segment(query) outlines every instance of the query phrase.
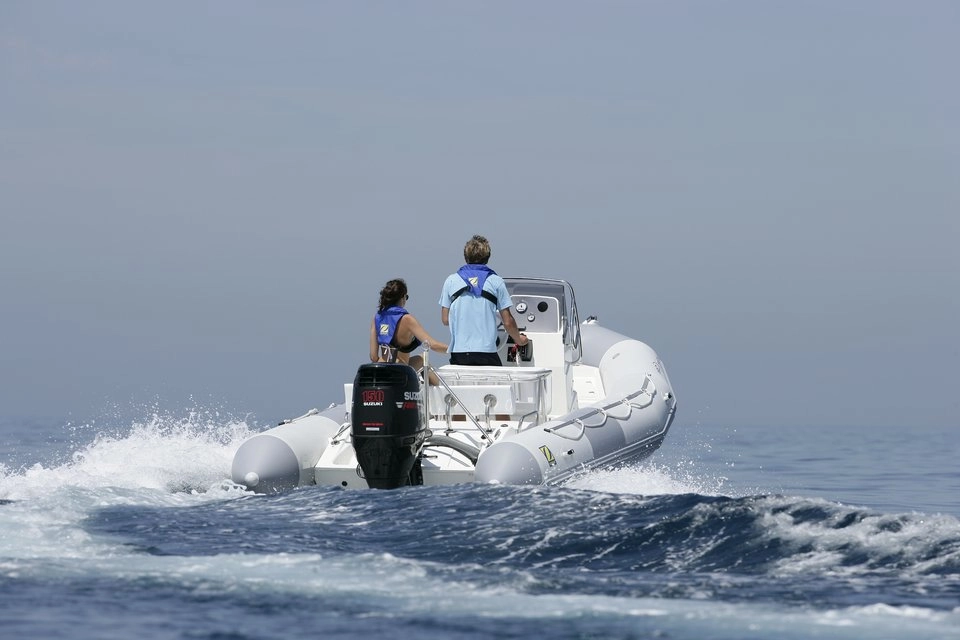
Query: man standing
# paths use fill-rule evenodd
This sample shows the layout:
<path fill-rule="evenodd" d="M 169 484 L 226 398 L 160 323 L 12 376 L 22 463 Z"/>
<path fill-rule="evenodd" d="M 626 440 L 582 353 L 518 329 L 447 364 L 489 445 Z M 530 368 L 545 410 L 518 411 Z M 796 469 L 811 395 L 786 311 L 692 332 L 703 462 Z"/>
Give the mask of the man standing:
<path fill-rule="evenodd" d="M 497 324 L 502 321 L 504 328 L 517 345 L 522 346 L 528 344 L 528 338 L 520 332 L 511 311 L 512 302 L 504 280 L 487 266 L 491 253 L 489 242 L 484 236 L 474 235 L 466 244 L 464 250 L 465 264 L 455 273 L 448 276 L 443 286 L 440 301 L 442 323 L 450 327 L 451 337 L 449 347 L 450 363 L 457 365 L 502 365 L 497 350 Z"/>

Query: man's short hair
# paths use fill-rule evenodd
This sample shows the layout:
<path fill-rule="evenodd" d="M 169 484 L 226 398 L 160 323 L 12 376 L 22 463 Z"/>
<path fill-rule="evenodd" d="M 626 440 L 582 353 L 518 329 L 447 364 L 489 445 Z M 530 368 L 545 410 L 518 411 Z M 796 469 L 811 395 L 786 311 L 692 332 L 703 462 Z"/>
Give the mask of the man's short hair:
<path fill-rule="evenodd" d="M 466 244 L 464 248 L 464 256 L 466 264 L 486 264 L 489 260 L 491 253 L 490 245 L 488 241 L 484 236 L 478 235 L 474 235 Z"/>

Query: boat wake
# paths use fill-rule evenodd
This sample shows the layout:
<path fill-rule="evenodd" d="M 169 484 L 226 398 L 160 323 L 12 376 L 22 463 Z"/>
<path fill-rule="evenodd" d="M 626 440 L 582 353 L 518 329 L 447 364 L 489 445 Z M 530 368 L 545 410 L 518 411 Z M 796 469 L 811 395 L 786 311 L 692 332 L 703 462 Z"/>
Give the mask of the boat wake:
<path fill-rule="evenodd" d="M 569 592 L 621 597 L 709 598 L 726 601 L 765 599 L 820 606 L 871 604 L 876 593 L 884 592 L 887 604 L 916 604 L 920 593 L 925 606 L 951 611 L 960 597 L 960 523 L 951 516 L 878 513 L 819 500 L 775 495 L 760 495 L 737 498 L 689 493 L 644 495 L 565 488 L 458 485 L 454 486 L 406 488 L 391 492 L 351 492 L 334 488 L 311 487 L 276 496 L 248 496 L 211 505 L 195 505 L 171 511 L 170 507 L 117 505 L 95 510 L 83 525 L 88 534 L 125 542 L 156 555 L 205 556 L 240 552 L 260 556 L 279 554 L 320 554 L 326 558 L 384 554 L 416 563 L 428 574 L 494 587 L 506 585 L 522 593 Z"/>
<path fill-rule="evenodd" d="M 0 572 L 19 586 L 5 595 L 11 602 L 37 603 L 52 583 L 69 596 L 122 588 L 130 602 L 170 599 L 170 608 L 189 606 L 198 597 L 241 615 L 250 608 L 282 611 L 294 631 L 312 629 L 318 620 L 298 612 L 324 610 L 330 624 L 349 618 L 356 630 L 376 631 L 378 618 L 414 621 L 429 615 L 439 638 L 493 619 L 561 632 L 572 620 L 600 635 L 618 636 L 644 628 L 654 632 L 669 617 L 668 629 L 694 637 L 810 637 L 817 628 L 851 629 L 852 637 L 932 637 L 960 623 L 960 522 L 953 516 L 880 512 L 821 499 L 759 491 L 729 496 L 725 478 L 699 472 L 690 460 L 667 466 L 657 458 L 619 469 L 586 473 L 561 486 L 459 485 L 405 487 L 389 491 L 353 491 L 313 485 L 278 494 L 255 494 L 229 481 L 232 454 L 258 426 L 212 413 L 184 416 L 157 414 L 119 430 L 94 427 L 76 430 L 88 439 L 55 459 L 0 470 Z M 256 630 L 256 616 L 246 616 L 246 624 Z"/>
<path fill-rule="evenodd" d="M 191 410 L 182 415 L 169 412 L 153 412 L 145 419 L 123 426 L 102 426 L 95 423 L 64 426 L 71 435 L 65 449 L 54 453 L 45 461 L 22 461 L 18 466 L 0 465 L 0 500 L 26 500 L 55 495 L 65 489 L 109 492 L 144 490 L 163 494 L 186 493 L 203 493 L 229 485 L 229 469 L 232 456 L 243 440 L 259 429 L 244 420 L 222 415 L 216 410 L 204 411 Z"/>

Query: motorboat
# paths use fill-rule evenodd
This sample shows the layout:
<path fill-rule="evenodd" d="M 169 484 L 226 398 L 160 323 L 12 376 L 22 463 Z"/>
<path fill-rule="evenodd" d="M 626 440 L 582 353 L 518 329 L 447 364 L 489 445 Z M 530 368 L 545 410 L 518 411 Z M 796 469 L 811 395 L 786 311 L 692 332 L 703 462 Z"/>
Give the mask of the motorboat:
<path fill-rule="evenodd" d="M 522 348 L 500 326 L 497 344 L 503 366 L 430 365 L 428 349 L 423 351 L 424 367 L 419 371 L 400 363 L 368 363 L 360 365 L 353 380 L 344 384 L 343 402 L 290 419 L 244 440 L 233 457 L 232 481 L 260 494 L 313 485 L 378 489 L 462 483 L 494 483 L 516 485 L 559 484 L 585 471 L 615 467 L 642 460 L 660 448 L 676 414 L 677 402 L 663 363 L 649 345 L 605 327 L 593 316 L 580 321 L 573 287 L 563 279 L 505 278 L 520 330 L 530 339 Z M 436 373 L 438 384 L 424 384 L 429 370 Z"/>

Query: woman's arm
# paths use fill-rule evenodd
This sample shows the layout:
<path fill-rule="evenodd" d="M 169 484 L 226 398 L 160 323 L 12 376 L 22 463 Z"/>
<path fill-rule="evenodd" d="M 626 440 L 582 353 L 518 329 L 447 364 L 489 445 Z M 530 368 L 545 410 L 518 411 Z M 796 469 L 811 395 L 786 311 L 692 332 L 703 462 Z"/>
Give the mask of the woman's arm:
<path fill-rule="evenodd" d="M 411 331 L 412 335 L 418 339 L 423 343 L 428 345 L 431 350 L 445 354 L 449 346 L 445 343 L 434 339 L 422 326 L 419 322 L 412 314 L 408 313 L 403 317 L 402 321 L 404 324 L 409 323 L 407 328 Z"/>
<path fill-rule="evenodd" d="M 371 362 L 379 362 L 379 349 L 375 324 L 375 319 L 371 321 L 370 336 L 369 354 Z"/>

